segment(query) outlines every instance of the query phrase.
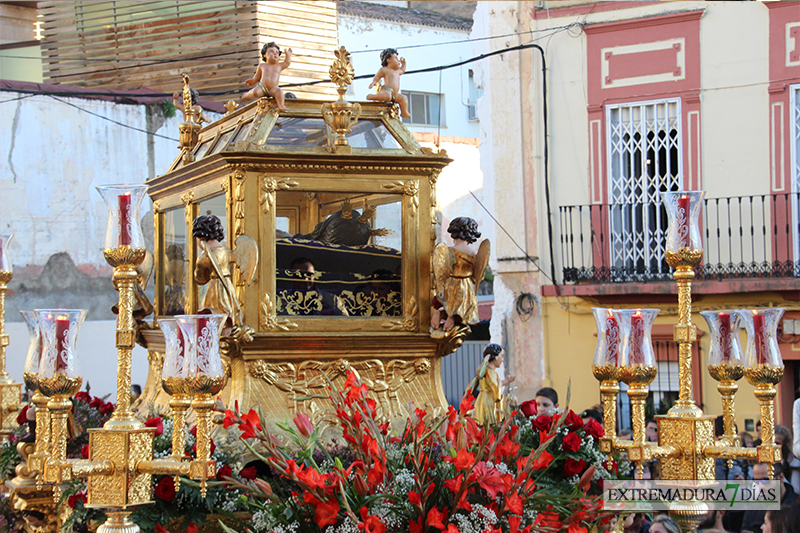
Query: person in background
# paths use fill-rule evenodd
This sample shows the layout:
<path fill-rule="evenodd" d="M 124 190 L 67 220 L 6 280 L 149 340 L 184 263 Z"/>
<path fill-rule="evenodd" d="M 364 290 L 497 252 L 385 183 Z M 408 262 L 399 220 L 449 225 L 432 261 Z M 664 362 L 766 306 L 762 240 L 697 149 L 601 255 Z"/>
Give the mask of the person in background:
<path fill-rule="evenodd" d="M 648 418 L 645 425 L 645 440 L 648 442 L 658 442 L 658 426 L 656 421 L 652 418 Z"/>
<path fill-rule="evenodd" d="M 749 448 L 754 447 L 754 438 L 750 433 L 746 432 L 742 432 L 738 434 L 741 445 Z"/>
<path fill-rule="evenodd" d="M 765 533 L 762 528 L 765 522 L 766 511 L 760 510 L 748 510 L 744 512 L 741 530 L 742 533 Z M 790 484 L 785 481 L 782 462 L 773 464 L 774 474 L 774 480 L 781 480 L 780 501 L 781 505 L 794 505 L 797 495 Z M 767 463 L 756 463 L 753 467 L 754 481 L 769 481 Z"/>
<path fill-rule="evenodd" d="M 132 384 L 131 387 L 131 403 L 135 402 L 141 395 L 142 389 L 141 391 L 141 386 L 138 384 Z"/>
<path fill-rule="evenodd" d="M 584 426 L 588 423 L 591 418 L 601 424 L 602 426 L 603 422 L 603 416 L 602 412 L 597 409 L 591 408 L 583 411 L 578 415 L 583 419 Z"/>
<path fill-rule="evenodd" d="M 535 396 L 535 400 L 537 407 L 537 413 L 552 416 L 559 406 L 558 401 L 558 394 L 553 388 L 547 387 L 543 387 L 536 392 Z"/>
<path fill-rule="evenodd" d="M 789 514 L 792 508 L 789 506 L 783 506 L 778 510 L 773 510 L 767 511 L 762 529 L 762 533 L 787 533 Z"/>
<path fill-rule="evenodd" d="M 706 518 L 697 527 L 698 531 L 704 533 L 727 533 L 727 532 L 723 525 L 723 519 L 726 513 L 726 510 L 711 510 Z"/>
<path fill-rule="evenodd" d="M 652 533 L 681 533 L 680 528 L 676 522 L 667 515 L 659 515 L 654 517 L 649 530 Z"/>
<path fill-rule="evenodd" d="M 795 492 L 800 492 L 800 465 L 800 461 L 793 452 L 792 447 L 793 442 L 792 433 L 788 427 L 781 425 L 776 425 L 774 429 L 775 435 L 775 444 L 781 447 L 782 458 L 782 462 L 786 479 L 792 486 Z"/>
<path fill-rule="evenodd" d="M 754 447 L 756 447 L 762 444 L 761 429 L 761 422 L 759 419 L 756 423 L 756 438 L 754 441 Z"/>

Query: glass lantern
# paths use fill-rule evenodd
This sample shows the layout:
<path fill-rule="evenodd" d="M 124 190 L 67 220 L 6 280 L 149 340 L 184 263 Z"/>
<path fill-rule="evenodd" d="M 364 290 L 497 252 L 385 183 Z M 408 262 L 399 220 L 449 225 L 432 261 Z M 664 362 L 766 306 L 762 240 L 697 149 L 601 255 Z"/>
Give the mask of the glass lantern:
<path fill-rule="evenodd" d="M 215 394 L 219 392 L 224 384 L 224 378 L 222 364 L 219 351 L 219 343 L 223 325 L 227 318 L 226 314 L 204 314 L 202 315 L 182 315 L 176 316 L 176 320 L 181 330 L 185 344 L 185 365 L 190 391 L 196 394 Z"/>
<path fill-rule="evenodd" d="M 651 333 L 652 326 L 659 309 L 618 309 L 613 312 L 619 324 L 622 341 L 622 347 L 619 366 L 632 368 L 637 367 L 656 367 L 655 356 L 652 346 Z"/>
<path fill-rule="evenodd" d="M 146 194 L 147 185 L 134 185 L 120 184 L 116 185 L 97 186 L 97 189 L 105 201 L 109 212 L 105 244 L 105 250 L 111 250 L 127 246 L 133 249 L 144 249 L 145 243 L 140 224 L 140 205 Z"/>
<path fill-rule="evenodd" d="M 752 369 L 765 367 L 772 368 L 783 368 L 783 363 L 777 339 L 777 328 L 785 309 L 781 308 L 772 308 L 768 309 L 737 310 L 747 331 L 747 345 L 744 358 L 745 368 Z"/>
<path fill-rule="evenodd" d="M 675 191 L 662 193 L 663 202 L 666 208 L 668 217 L 668 228 L 666 240 L 666 251 L 670 253 L 678 253 L 682 250 L 695 251 L 702 251 L 702 240 L 698 222 L 701 206 L 705 191 Z"/>
<path fill-rule="evenodd" d="M 187 376 L 187 368 L 185 355 L 186 345 L 181 327 L 177 323 L 176 319 L 167 319 L 158 319 L 159 327 L 163 333 L 165 341 L 165 350 L 164 361 L 162 369 L 162 386 L 169 395 L 186 394 L 186 387 L 185 383 Z"/>
<path fill-rule="evenodd" d="M 26 388 L 30 391 L 35 391 L 39 389 L 38 382 L 39 364 L 42 351 L 41 336 L 38 321 L 38 311 L 32 311 L 20 310 L 27 327 L 30 341 L 24 365 L 23 378 Z"/>
<path fill-rule="evenodd" d="M 13 234 L 7 233 L 0 233 L 0 283 L 7 283 L 11 279 L 13 272 L 13 268 L 8 255 L 8 247 L 10 242 L 13 237 Z"/>
<path fill-rule="evenodd" d="M 593 364 L 593 372 L 596 378 L 601 381 L 616 380 L 617 371 L 620 361 L 622 342 L 619 320 L 615 309 L 601 308 L 592 308 L 596 323 L 597 331 L 597 344 Z"/>
<path fill-rule="evenodd" d="M 82 379 L 79 366 L 77 347 L 77 339 L 80 327 L 87 314 L 87 310 L 73 309 L 37 309 L 42 349 L 39 365 L 38 379 L 40 392 L 47 396 L 60 395 L 71 395 L 79 390 Z"/>
<path fill-rule="evenodd" d="M 704 311 L 700 313 L 705 319 L 709 327 L 711 340 L 708 365 L 713 366 L 723 365 L 736 366 L 742 366 L 744 362 L 738 333 L 741 321 L 741 313 L 737 310 L 721 310 L 717 311 Z"/>

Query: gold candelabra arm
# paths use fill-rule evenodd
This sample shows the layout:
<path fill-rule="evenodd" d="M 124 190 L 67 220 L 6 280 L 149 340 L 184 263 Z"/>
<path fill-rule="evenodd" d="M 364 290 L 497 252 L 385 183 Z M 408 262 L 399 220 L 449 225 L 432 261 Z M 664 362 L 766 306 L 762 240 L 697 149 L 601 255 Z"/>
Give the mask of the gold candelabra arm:
<path fill-rule="evenodd" d="M 754 461 L 758 459 L 758 448 L 749 448 L 735 445 L 734 442 L 727 438 L 722 438 L 713 445 L 704 448 L 702 452 L 705 457 L 716 459 L 725 459 L 729 461 L 740 459 Z"/>
<path fill-rule="evenodd" d="M 72 479 L 70 466 L 67 464 L 66 451 L 68 434 L 67 421 L 72 405 L 68 395 L 57 395 L 51 397 L 47 405 L 50 413 L 51 430 L 50 447 L 50 455 L 44 460 L 43 471 L 44 482 L 54 484 L 53 491 L 54 500 L 57 504 L 61 497 L 61 484 Z"/>
<path fill-rule="evenodd" d="M 190 476 L 191 464 L 187 461 L 177 460 L 172 457 L 168 457 L 170 458 L 146 460 L 139 461 L 136 465 L 136 472 L 153 475 L 175 476 L 178 480 L 182 476 Z"/>
<path fill-rule="evenodd" d="M 210 442 L 211 414 L 215 401 L 210 395 L 199 395 L 194 398 L 192 402 L 192 406 L 196 413 L 197 419 L 197 428 L 196 459 L 191 462 L 190 469 L 190 476 L 194 479 L 200 479 L 201 493 L 202 497 L 205 497 L 207 488 L 207 479 L 216 477 L 216 461 L 211 460 L 210 447 Z"/>
<path fill-rule="evenodd" d="M 630 386 L 627 392 L 630 399 L 631 405 L 631 413 L 633 429 L 633 444 L 641 449 L 645 444 L 645 404 L 648 394 L 647 386 L 654 380 L 657 373 L 656 367 L 652 366 L 635 366 L 620 367 L 620 378 Z M 644 459 L 631 459 L 629 455 L 629 459 L 637 463 L 636 470 L 636 479 L 643 479 L 643 463 Z"/>

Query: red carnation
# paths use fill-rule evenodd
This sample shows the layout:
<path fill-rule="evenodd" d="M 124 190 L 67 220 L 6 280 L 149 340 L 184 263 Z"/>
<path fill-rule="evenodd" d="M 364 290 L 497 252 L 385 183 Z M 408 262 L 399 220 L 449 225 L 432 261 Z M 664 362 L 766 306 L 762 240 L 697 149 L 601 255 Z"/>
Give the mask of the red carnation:
<path fill-rule="evenodd" d="M 160 436 L 163 432 L 163 420 L 159 417 L 153 417 L 155 418 L 150 418 L 146 420 L 144 424 L 147 427 L 151 427 L 156 429 L 154 436 Z"/>
<path fill-rule="evenodd" d="M 592 436 L 595 440 L 600 438 L 604 436 L 604 429 L 595 419 L 590 419 L 584 427 L 585 434 Z"/>
<path fill-rule="evenodd" d="M 567 458 L 565 462 L 564 467 L 564 473 L 567 478 L 570 478 L 581 473 L 586 467 L 586 462 L 584 459 L 576 460 L 571 458 Z"/>
<path fill-rule="evenodd" d="M 527 400 L 529 401 L 522 402 L 519 406 L 520 411 L 528 418 L 532 417 L 536 415 L 538 411 L 537 406 L 535 400 Z"/>
<path fill-rule="evenodd" d="M 569 452 L 577 452 L 580 448 L 582 441 L 580 437 L 575 433 L 571 432 L 564 436 L 562 443 L 562 450 Z"/>
<path fill-rule="evenodd" d="M 154 490 L 155 496 L 159 498 L 168 502 L 173 501 L 176 493 L 174 485 L 174 480 L 170 477 L 164 477 L 155 485 Z"/>
<path fill-rule="evenodd" d="M 224 465 L 217 470 L 216 479 L 222 481 L 226 478 L 232 477 L 232 469 L 230 465 Z"/>
<path fill-rule="evenodd" d="M 251 466 L 240 470 L 239 475 L 243 478 L 251 480 L 256 479 L 257 475 L 257 470 L 255 466 Z"/>

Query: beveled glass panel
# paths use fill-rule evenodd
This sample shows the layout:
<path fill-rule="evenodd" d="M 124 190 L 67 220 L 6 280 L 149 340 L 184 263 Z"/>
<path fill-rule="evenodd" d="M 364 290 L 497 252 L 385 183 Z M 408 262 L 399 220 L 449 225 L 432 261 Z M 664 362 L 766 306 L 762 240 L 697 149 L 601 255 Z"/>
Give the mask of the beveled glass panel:
<path fill-rule="evenodd" d="M 263 144 L 268 145 L 319 147 L 328 145 L 327 132 L 327 126 L 322 118 L 279 117 Z"/>
<path fill-rule="evenodd" d="M 398 316 L 402 314 L 401 262 L 402 256 L 402 195 L 386 194 L 279 191 L 276 195 L 277 210 L 297 209 L 301 214 L 299 232 L 289 239 L 278 235 L 276 242 L 276 306 L 278 315 L 348 317 L 375 317 Z M 277 229 L 287 231 L 285 222 L 276 217 Z"/>
<path fill-rule="evenodd" d="M 164 211 L 164 255 L 159 261 L 163 269 L 164 289 L 160 312 L 165 315 L 179 315 L 185 313 L 186 291 L 186 269 L 187 263 L 185 245 L 186 247 L 186 234 L 185 211 L 183 206 Z"/>
<path fill-rule="evenodd" d="M 212 149 L 210 149 L 206 155 L 210 155 L 219 152 L 224 149 L 227 145 L 235 130 L 235 128 L 233 128 L 222 134 L 217 142 Z"/>
<path fill-rule="evenodd" d="M 402 149 L 402 145 L 394 137 L 386 127 L 380 120 L 359 120 L 356 124 L 352 126 L 351 132 L 346 135 L 350 145 L 355 148 L 365 148 Z"/>

